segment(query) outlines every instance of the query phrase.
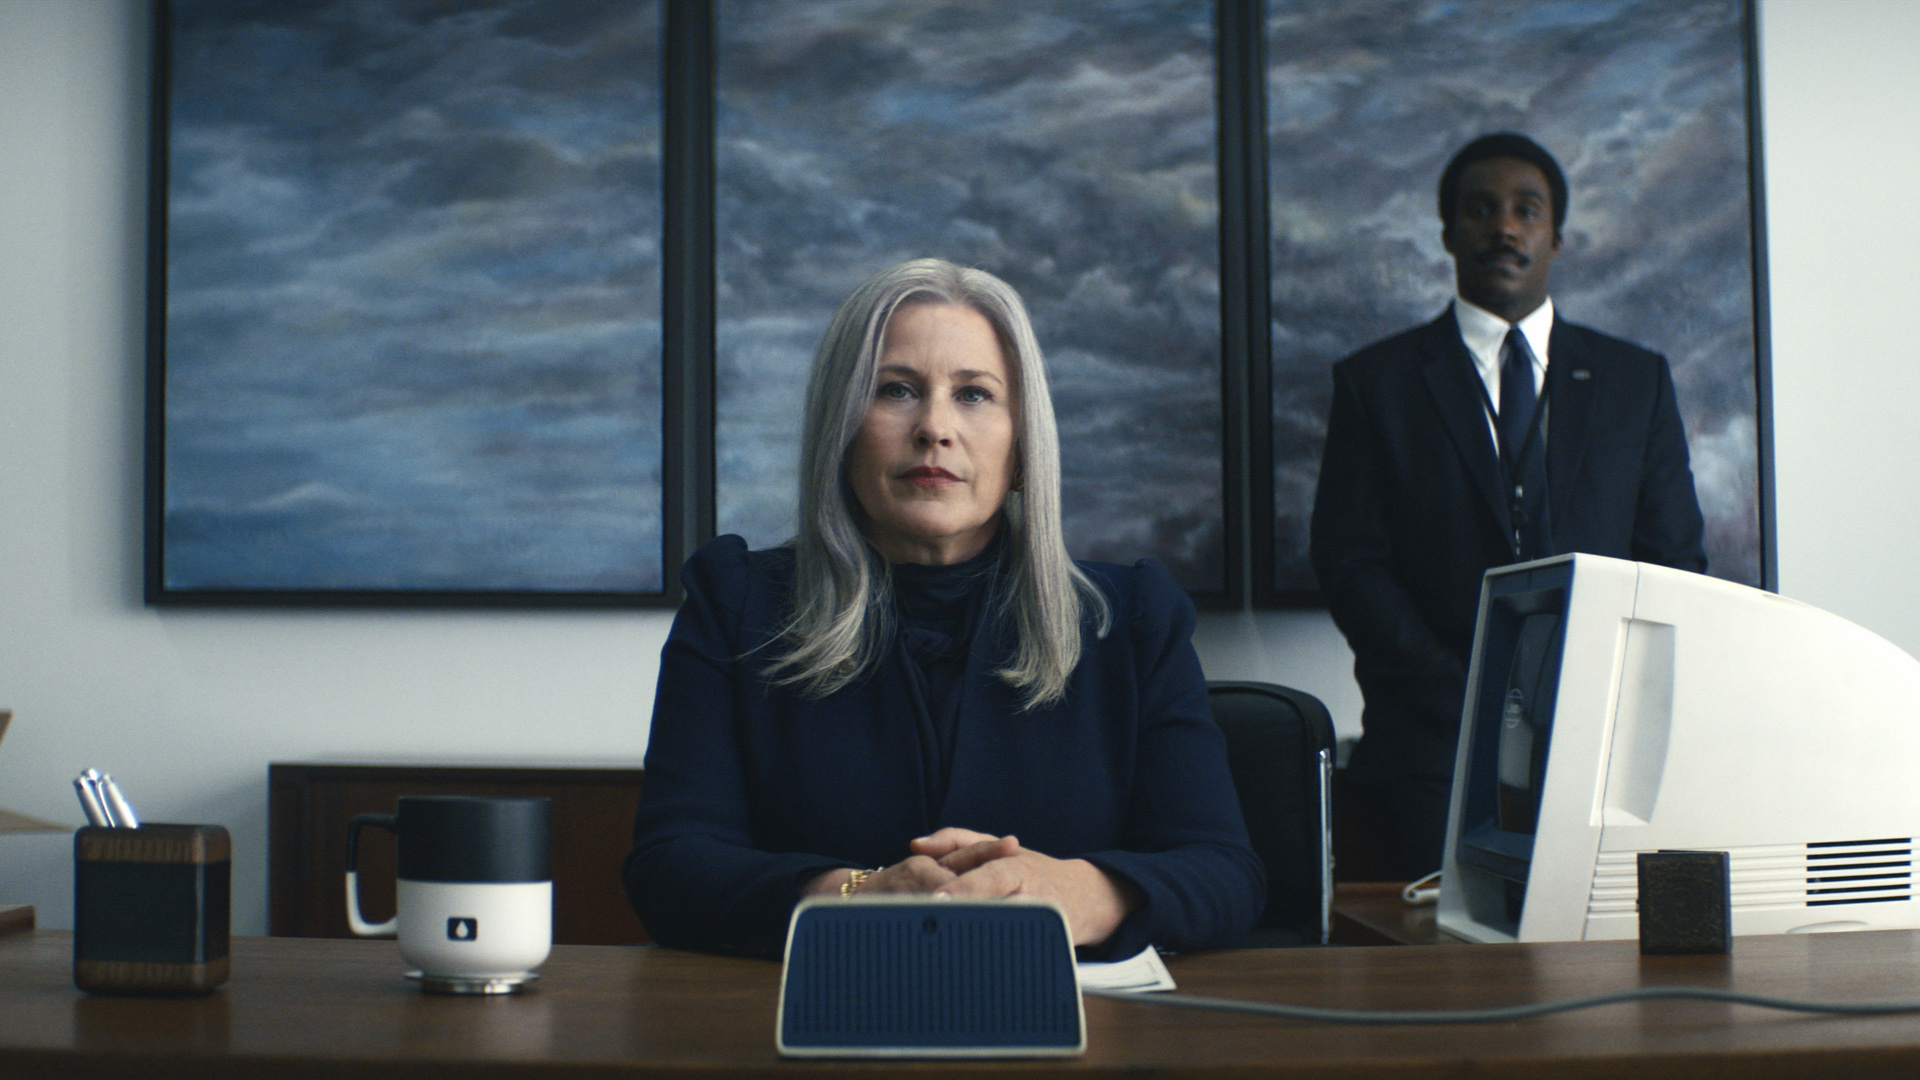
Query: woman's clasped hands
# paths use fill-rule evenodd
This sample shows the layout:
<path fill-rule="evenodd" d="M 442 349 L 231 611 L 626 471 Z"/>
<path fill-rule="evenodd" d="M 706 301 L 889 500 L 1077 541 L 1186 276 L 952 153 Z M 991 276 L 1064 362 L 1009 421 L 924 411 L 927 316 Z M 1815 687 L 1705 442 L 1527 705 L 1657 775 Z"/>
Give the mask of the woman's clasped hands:
<path fill-rule="evenodd" d="M 1138 889 L 1082 859 L 1061 860 L 1021 846 L 1016 836 L 998 836 L 950 826 L 911 841 L 909 858 L 868 874 L 859 882 L 857 893 L 923 894 L 958 899 L 988 899 L 1016 897 L 1054 901 L 1066 914 L 1076 946 L 1103 942 L 1140 902 Z M 804 891 L 811 896 L 839 893 L 853 872 L 840 869 L 815 877 Z"/>

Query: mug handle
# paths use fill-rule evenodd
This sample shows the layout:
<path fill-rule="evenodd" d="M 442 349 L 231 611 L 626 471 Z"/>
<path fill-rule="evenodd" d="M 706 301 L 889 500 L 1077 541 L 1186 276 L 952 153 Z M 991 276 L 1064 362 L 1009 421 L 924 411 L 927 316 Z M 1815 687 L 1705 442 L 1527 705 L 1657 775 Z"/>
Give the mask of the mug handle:
<path fill-rule="evenodd" d="M 353 934 L 360 936 L 376 936 L 397 933 L 398 913 L 393 918 L 378 924 L 369 924 L 363 920 L 358 899 L 357 876 L 357 849 L 361 830 L 368 825 L 378 826 L 396 834 L 398 830 L 397 814 L 364 813 L 356 815 L 350 822 L 345 879 L 348 923 Z"/>

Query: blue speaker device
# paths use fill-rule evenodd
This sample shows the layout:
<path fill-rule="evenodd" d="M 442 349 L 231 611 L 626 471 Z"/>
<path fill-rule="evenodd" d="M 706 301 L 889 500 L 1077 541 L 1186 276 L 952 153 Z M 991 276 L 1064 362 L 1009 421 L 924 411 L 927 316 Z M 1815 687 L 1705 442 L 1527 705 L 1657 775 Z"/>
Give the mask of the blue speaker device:
<path fill-rule="evenodd" d="M 1064 913 L 1052 903 L 1021 901 L 933 901 L 924 897 L 812 898 L 797 906 L 790 924 L 776 1030 L 777 1047 L 784 1056 L 960 1058 L 1072 1056 L 1085 1051 L 1085 1025 L 1070 933 Z"/>

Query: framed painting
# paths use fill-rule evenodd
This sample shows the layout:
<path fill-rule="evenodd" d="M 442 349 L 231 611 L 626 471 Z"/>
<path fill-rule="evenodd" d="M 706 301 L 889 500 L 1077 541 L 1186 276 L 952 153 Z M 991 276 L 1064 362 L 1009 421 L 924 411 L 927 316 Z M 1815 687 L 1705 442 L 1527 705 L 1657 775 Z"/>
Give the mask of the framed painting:
<path fill-rule="evenodd" d="M 1064 520 L 1074 556 L 1122 562 L 1156 556 L 1199 598 L 1224 596 L 1238 583 L 1236 496 L 1224 482 L 1214 4 L 1205 0 L 722 0 L 715 5 L 715 457 L 717 529 L 765 547 L 792 535 L 800 406 L 814 349 L 837 305 L 868 275 L 905 259 L 931 255 L 994 272 L 1022 293 L 1045 355 L 1061 439 Z"/>
<path fill-rule="evenodd" d="M 1024 294 L 1046 355 L 1061 427 L 1067 538 L 1077 558 L 1160 558 L 1202 604 L 1312 602 L 1306 536 L 1333 361 L 1382 336 L 1432 318 L 1452 295 L 1431 192 L 1452 150 L 1485 130 L 1527 130 L 1561 157 L 1573 189 L 1553 296 L 1568 317 L 1656 348 L 1673 361 L 1717 575 L 1771 586 L 1764 252 L 1754 97 L 1754 10 L 1739 0 L 1489 0 L 1470 21 L 1438 0 L 648 0 L 174 1 L 157 5 L 150 307 L 147 598 L 158 604 L 650 604 L 671 602 L 674 562 L 715 532 L 767 546 L 791 536 L 799 403 L 817 336 L 853 285 L 889 263 L 930 254 L 995 271 Z"/>
<path fill-rule="evenodd" d="M 348 0 L 175 0 L 157 5 L 149 315 L 147 600 L 163 604 L 646 604 L 665 598 L 661 400 L 661 3 L 656 0 L 450 0 L 433 4 Z"/>
<path fill-rule="evenodd" d="M 1436 190 L 1445 163 L 1481 133 L 1527 133 L 1556 156 L 1569 180 L 1568 214 L 1551 284 L 1556 314 L 1664 353 L 1672 366 L 1703 514 L 1710 574 L 1751 585 L 1774 588 L 1764 242 L 1753 6 L 1740 0 L 1491 0 L 1466 7 L 1440 0 L 1267 0 L 1265 20 L 1271 358 L 1272 547 L 1267 599 L 1310 603 L 1316 590 L 1308 555 L 1308 528 L 1330 393 L 1329 365 L 1373 341 L 1434 319 L 1454 297 L 1452 261 L 1442 247 Z"/>

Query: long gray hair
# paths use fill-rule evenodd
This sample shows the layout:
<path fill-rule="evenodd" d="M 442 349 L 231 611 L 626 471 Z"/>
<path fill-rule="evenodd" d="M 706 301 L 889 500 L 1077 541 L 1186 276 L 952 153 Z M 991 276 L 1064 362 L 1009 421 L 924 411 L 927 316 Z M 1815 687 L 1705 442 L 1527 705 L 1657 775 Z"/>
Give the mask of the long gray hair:
<path fill-rule="evenodd" d="M 1023 694 L 1027 709 L 1059 702 L 1080 655 L 1084 621 L 1104 638 L 1112 617 L 1104 595 L 1071 561 L 1064 544 L 1060 510 L 1060 473 L 1057 433 L 1041 355 L 1021 298 L 1007 283 L 986 272 L 922 258 L 885 269 L 859 286 L 834 315 L 817 351 L 806 396 L 799 484 L 799 522 L 793 607 L 768 673 L 778 684 L 794 686 L 809 697 L 825 697 L 874 668 L 885 651 L 892 618 L 888 564 L 862 533 L 843 465 L 873 402 L 886 329 L 894 312 L 907 303 L 951 304 L 977 311 L 993 325 L 1017 389 L 1015 475 L 1023 478 L 1001 508 L 1006 586 L 991 617 L 1013 630 L 1017 643 L 1012 662 L 995 674 Z"/>

